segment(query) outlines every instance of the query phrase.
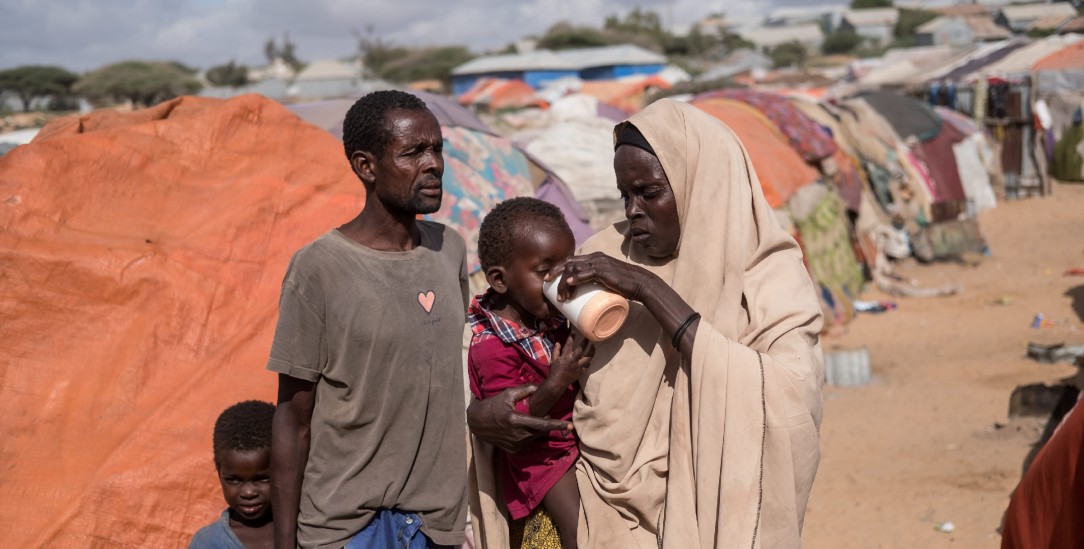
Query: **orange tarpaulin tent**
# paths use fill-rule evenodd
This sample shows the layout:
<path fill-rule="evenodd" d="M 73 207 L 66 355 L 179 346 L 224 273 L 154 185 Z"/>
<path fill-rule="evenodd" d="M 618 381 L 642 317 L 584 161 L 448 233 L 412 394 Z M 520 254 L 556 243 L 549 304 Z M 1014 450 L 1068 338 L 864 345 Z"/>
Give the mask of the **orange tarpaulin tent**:
<path fill-rule="evenodd" d="M 721 98 L 695 99 L 691 104 L 719 119 L 734 131 L 747 150 L 767 200 L 773 208 L 780 208 L 801 187 L 819 179 L 819 173 L 804 161 L 790 145 L 785 137 L 766 117 L 754 108 L 740 102 Z"/>
<path fill-rule="evenodd" d="M 354 216 L 363 204 L 363 188 L 348 167 L 340 141 L 264 97 L 249 95 L 225 101 L 185 97 L 127 115 L 109 111 L 54 121 L 31 143 L 0 157 L 0 390 L 0 536 L 5 547 L 183 547 L 198 528 L 216 519 L 224 507 L 212 461 L 211 434 L 216 416 L 230 404 L 247 399 L 275 400 L 276 377 L 264 370 L 276 318 L 279 288 L 289 257 L 299 247 Z"/>
<path fill-rule="evenodd" d="M 1078 41 L 1044 57 L 1035 63 L 1032 67 L 1032 72 L 1061 70 L 1072 69 L 1079 69 L 1084 68 L 1084 41 Z"/>
<path fill-rule="evenodd" d="M 634 113 L 644 108 L 649 91 L 656 89 L 668 89 L 672 87 L 668 81 L 656 75 L 645 76 L 645 77 L 608 80 L 584 81 L 579 92 L 594 97 L 603 103 L 621 109 L 626 112 Z"/>

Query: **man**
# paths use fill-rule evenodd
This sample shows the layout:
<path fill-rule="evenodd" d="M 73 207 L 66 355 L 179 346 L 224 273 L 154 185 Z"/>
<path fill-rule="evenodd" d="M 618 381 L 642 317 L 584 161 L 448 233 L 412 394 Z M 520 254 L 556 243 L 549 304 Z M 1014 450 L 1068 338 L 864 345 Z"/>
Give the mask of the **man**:
<path fill-rule="evenodd" d="M 463 543 L 466 511 L 465 432 L 461 345 L 468 294 L 464 242 L 454 231 L 436 223 L 416 220 L 418 215 L 438 211 L 442 197 L 442 136 L 438 122 L 420 99 L 401 91 L 374 92 L 358 100 L 346 115 L 343 138 L 347 157 L 366 190 L 366 204 L 357 217 L 301 249 L 293 256 L 282 286 L 279 318 L 267 368 L 279 374 L 279 394 L 272 435 L 272 501 L 275 514 L 276 548 L 385 547 L 433 548 Z"/>

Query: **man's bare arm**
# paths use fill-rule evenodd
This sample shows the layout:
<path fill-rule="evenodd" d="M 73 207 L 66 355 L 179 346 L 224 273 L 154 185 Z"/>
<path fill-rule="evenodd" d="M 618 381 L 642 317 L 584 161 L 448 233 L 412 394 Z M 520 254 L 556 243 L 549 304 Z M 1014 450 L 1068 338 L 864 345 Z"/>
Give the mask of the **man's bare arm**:
<path fill-rule="evenodd" d="M 271 490 L 272 507 L 274 515 L 274 545 L 276 549 L 295 549 L 297 545 L 297 522 L 303 477 L 309 452 L 311 419 L 315 401 L 315 383 L 279 374 L 278 404 L 273 421 L 271 456 L 272 481 Z"/>

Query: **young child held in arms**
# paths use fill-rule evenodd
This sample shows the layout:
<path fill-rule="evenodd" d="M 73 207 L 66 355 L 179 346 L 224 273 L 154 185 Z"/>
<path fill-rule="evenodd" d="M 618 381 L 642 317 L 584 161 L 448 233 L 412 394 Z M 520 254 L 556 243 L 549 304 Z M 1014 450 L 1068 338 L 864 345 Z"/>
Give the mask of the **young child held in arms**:
<path fill-rule="evenodd" d="M 558 207 L 534 198 L 520 197 L 501 202 L 485 217 L 479 231 L 478 255 L 490 288 L 471 302 L 467 316 L 473 334 L 468 354 L 468 372 L 471 390 L 475 398 L 486 399 L 508 388 L 534 382 L 539 388 L 515 407 L 524 414 L 570 420 L 578 389 L 578 379 L 588 366 L 595 349 L 583 336 L 571 336 L 565 320 L 543 296 L 543 280 L 550 268 L 573 254 L 575 245 L 573 235 Z M 552 433 L 514 454 L 498 451 L 495 465 L 508 514 L 514 522 L 529 516 L 539 505 L 543 505 L 560 533 L 563 548 L 575 548 L 579 506 L 579 496 L 573 466 L 579 454 L 575 437 L 569 434 Z"/>
<path fill-rule="evenodd" d="M 199 530 L 189 544 L 189 549 L 252 549 L 273 547 L 273 528 L 270 498 L 270 453 L 272 420 L 275 410 L 273 404 L 252 400 L 235 404 L 224 411 L 217 419 L 213 433 L 213 453 L 221 488 L 228 507 L 217 521 Z"/>

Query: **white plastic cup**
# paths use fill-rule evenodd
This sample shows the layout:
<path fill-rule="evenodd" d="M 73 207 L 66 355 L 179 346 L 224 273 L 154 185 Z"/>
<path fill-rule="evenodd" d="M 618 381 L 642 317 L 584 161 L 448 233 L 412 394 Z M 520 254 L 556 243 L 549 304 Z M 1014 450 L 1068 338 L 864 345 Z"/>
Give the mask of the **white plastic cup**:
<path fill-rule="evenodd" d="M 563 275 L 543 284 L 544 296 L 572 323 L 574 327 L 590 340 L 596 342 L 604 340 L 614 335 L 624 323 L 628 315 L 629 307 L 628 300 L 596 283 L 588 283 L 572 287 L 575 293 L 567 300 L 562 302 L 557 300 L 557 290 Z"/>

